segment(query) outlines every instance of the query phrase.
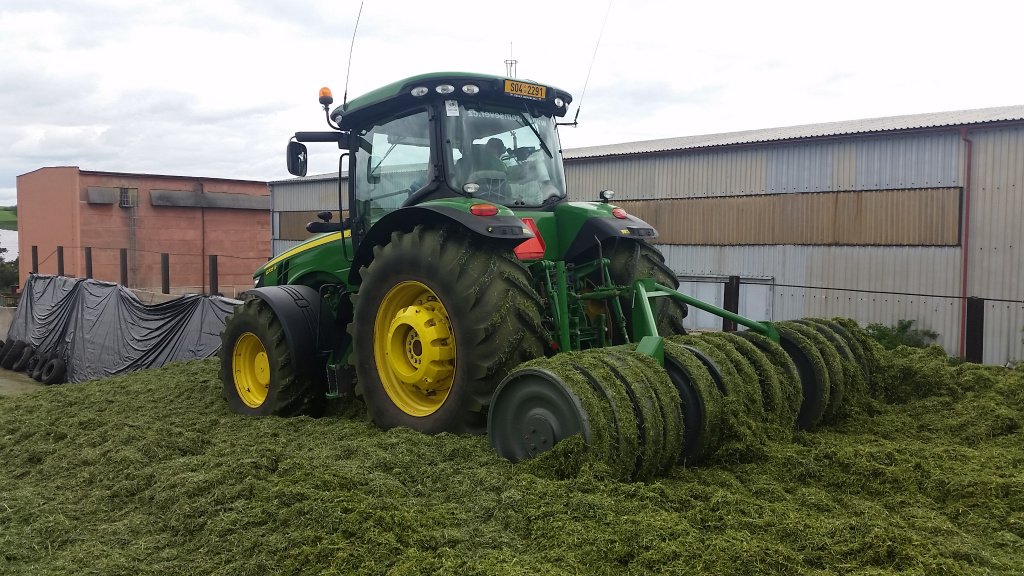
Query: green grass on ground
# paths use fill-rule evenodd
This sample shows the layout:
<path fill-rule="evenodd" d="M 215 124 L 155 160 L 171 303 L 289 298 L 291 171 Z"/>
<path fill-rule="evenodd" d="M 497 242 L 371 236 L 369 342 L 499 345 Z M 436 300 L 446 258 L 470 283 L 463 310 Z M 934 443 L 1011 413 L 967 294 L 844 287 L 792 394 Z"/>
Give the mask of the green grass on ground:
<path fill-rule="evenodd" d="M 795 435 L 795 442 L 771 443 L 758 462 L 739 464 L 713 461 L 699 468 L 678 468 L 649 484 L 608 481 L 597 466 L 558 479 L 532 465 L 512 465 L 496 457 L 481 437 L 427 436 L 404 430 L 378 431 L 356 413 L 315 419 L 247 418 L 230 413 L 220 395 L 216 360 L 186 363 L 101 381 L 47 388 L 29 395 L 0 398 L 0 574 L 254 574 L 798 574 L 1022 574 L 1024 564 L 1024 369 L 959 369 L 930 353 L 903 350 L 882 375 L 888 404 L 878 403 L 831 428 Z M 892 377 L 904 374 L 913 393 L 901 393 Z"/>
<path fill-rule="evenodd" d="M 0 209 L 0 229 L 13 230 L 17 230 L 17 214 L 11 210 L 4 209 Z"/>

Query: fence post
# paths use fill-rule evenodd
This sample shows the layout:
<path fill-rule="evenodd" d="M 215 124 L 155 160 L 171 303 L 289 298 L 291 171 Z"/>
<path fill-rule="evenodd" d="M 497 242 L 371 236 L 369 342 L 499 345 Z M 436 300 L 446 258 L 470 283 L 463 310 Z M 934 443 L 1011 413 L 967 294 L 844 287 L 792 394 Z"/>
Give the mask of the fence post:
<path fill-rule="evenodd" d="M 88 280 L 93 278 L 92 255 L 92 247 L 84 247 L 85 271 L 85 276 Z"/>
<path fill-rule="evenodd" d="M 64 276 L 64 257 L 63 246 L 57 246 L 56 250 L 57 258 L 57 276 Z"/>
<path fill-rule="evenodd" d="M 38 274 L 39 267 L 38 266 L 38 246 L 34 245 L 31 248 L 31 272 L 34 274 Z"/>
<path fill-rule="evenodd" d="M 127 248 L 121 248 L 119 253 L 120 265 L 120 281 L 121 285 L 127 287 L 128 285 L 128 265 Z"/>
<path fill-rule="evenodd" d="M 740 279 L 740 276 L 729 276 L 724 288 L 723 308 L 728 311 L 738 315 Z M 730 320 L 723 318 L 722 331 L 736 331 L 737 325 L 735 321 Z"/>
<path fill-rule="evenodd" d="M 161 290 L 163 294 L 169 294 L 169 289 L 170 285 L 169 280 L 169 253 L 161 253 Z"/>
<path fill-rule="evenodd" d="M 985 299 L 977 297 L 968 297 L 966 309 L 965 352 L 965 359 L 970 362 L 979 363 L 983 362 L 984 317 L 985 307 Z"/>
<path fill-rule="evenodd" d="M 213 254 L 208 255 L 209 265 L 209 291 L 210 295 L 216 295 L 219 293 L 218 262 L 217 255 Z"/>

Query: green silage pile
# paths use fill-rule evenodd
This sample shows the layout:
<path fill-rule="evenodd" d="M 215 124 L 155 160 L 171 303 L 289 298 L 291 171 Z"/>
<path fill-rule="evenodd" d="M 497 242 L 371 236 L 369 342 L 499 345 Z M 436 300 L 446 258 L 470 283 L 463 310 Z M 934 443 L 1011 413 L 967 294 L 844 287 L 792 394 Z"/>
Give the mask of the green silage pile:
<path fill-rule="evenodd" d="M 831 426 L 762 441 L 756 457 L 742 460 L 714 455 L 701 467 L 677 466 L 649 483 L 617 482 L 613 468 L 590 461 L 579 437 L 564 442 L 561 475 L 539 465 L 544 459 L 513 465 L 494 456 L 483 437 L 427 436 L 404 430 L 378 431 L 356 413 L 314 419 L 248 418 L 229 413 L 220 395 L 216 361 L 181 364 L 107 380 L 45 389 L 31 395 L 0 398 L 0 574 L 531 574 L 1024 574 L 1024 371 L 956 364 L 935 349 L 882 351 L 866 343 L 876 396 Z"/>

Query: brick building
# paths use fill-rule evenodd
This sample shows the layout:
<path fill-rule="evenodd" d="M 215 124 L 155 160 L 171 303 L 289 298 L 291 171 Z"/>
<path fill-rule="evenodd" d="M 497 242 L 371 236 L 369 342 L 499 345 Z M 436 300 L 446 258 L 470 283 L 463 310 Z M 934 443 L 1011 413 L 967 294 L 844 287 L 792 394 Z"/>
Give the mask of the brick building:
<path fill-rule="evenodd" d="M 17 177 L 20 260 L 20 278 L 22 285 L 34 266 L 40 274 L 57 274 L 62 266 L 64 275 L 86 277 L 90 255 L 92 278 L 120 283 L 123 257 L 128 287 L 160 291 L 162 254 L 167 254 L 171 293 L 209 292 L 209 255 L 217 255 L 218 291 L 230 297 L 252 286 L 252 272 L 271 256 L 271 224 L 269 191 L 265 182 L 208 178 L 86 171 L 73 167 L 45 167 Z"/>

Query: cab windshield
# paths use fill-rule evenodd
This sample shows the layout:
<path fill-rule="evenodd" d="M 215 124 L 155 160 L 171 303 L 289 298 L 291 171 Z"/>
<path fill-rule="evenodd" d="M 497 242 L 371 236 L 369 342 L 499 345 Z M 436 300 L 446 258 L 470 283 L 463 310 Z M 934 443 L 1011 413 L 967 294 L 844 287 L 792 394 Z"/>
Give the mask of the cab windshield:
<path fill-rule="evenodd" d="M 536 115 L 524 104 L 521 108 L 447 101 L 444 125 L 444 155 L 450 187 L 471 196 L 510 207 L 539 207 L 564 198 L 566 194 L 563 168 L 554 120 L 550 116 Z"/>

